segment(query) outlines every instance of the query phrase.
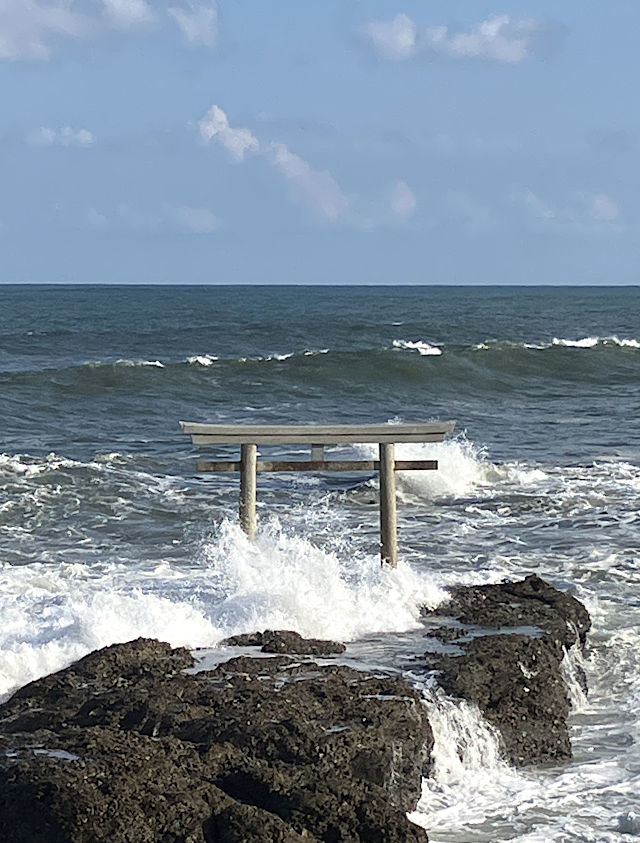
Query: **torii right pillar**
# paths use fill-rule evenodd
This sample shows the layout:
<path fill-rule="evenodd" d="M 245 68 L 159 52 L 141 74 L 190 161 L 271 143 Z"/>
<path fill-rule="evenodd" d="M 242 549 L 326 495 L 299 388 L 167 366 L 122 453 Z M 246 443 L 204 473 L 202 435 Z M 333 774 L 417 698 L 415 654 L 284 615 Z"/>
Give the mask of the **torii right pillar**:
<path fill-rule="evenodd" d="M 390 443 L 379 443 L 379 452 L 380 514 L 381 560 L 383 564 L 388 564 L 392 567 L 397 567 L 398 555 L 397 526 L 395 467 L 395 445 Z"/>

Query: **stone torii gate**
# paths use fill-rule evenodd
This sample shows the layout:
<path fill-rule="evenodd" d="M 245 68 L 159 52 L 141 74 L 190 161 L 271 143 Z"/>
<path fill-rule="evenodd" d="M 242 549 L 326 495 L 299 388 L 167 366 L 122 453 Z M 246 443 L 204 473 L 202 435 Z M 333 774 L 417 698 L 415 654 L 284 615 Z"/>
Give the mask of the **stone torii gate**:
<path fill-rule="evenodd" d="M 378 471 L 380 479 L 380 541 L 382 562 L 396 567 L 398 557 L 395 471 L 438 470 L 437 460 L 395 460 L 395 443 L 414 443 L 441 442 L 453 431 L 456 421 L 439 421 L 425 423 L 349 425 L 226 425 L 180 422 L 183 432 L 190 435 L 194 445 L 240 445 L 240 461 L 197 461 L 198 472 L 240 472 L 240 522 L 247 535 L 253 539 L 257 530 L 256 497 L 258 472 L 291 472 L 295 471 L 328 472 Z M 377 443 L 379 451 L 379 460 L 325 460 L 324 449 L 328 444 Z M 284 444 L 306 444 L 311 446 L 311 459 L 291 461 L 258 461 L 258 445 L 280 445 Z"/>

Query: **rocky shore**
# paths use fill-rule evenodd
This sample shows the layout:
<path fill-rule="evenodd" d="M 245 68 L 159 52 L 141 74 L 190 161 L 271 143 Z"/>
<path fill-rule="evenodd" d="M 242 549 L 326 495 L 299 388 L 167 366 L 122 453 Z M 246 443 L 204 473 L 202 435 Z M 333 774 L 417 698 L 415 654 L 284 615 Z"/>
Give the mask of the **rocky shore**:
<path fill-rule="evenodd" d="M 208 671 L 186 672 L 195 665 L 192 653 L 144 638 L 91 653 L 67 669 L 25 686 L 0 708 L 0 840 L 10 843 L 261 843 L 268 841 L 395 843 L 428 840 L 425 832 L 405 819 L 419 799 L 421 778 L 430 774 L 433 737 L 421 694 L 399 677 L 355 670 L 338 662 L 344 645 L 301 638 L 297 633 L 268 631 L 229 639 L 225 644 L 256 648 L 251 656 L 242 654 Z M 519 582 L 455 589 L 447 603 L 425 616 L 425 654 L 416 653 L 416 666 L 435 674 L 445 693 L 473 701 L 499 733 L 505 757 L 517 765 L 556 761 L 571 757 L 567 723 L 569 703 L 560 663 L 566 648 L 583 645 L 591 621 L 583 605 L 533 575 Z"/>

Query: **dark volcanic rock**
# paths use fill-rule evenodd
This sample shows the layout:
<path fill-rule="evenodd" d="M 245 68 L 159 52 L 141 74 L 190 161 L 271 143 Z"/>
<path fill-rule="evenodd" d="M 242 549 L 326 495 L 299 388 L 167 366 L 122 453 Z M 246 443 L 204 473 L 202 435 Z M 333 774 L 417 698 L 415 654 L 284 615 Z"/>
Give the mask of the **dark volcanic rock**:
<path fill-rule="evenodd" d="M 452 590 L 450 599 L 435 610 L 434 614 L 452 616 L 463 623 L 487 627 L 538 627 L 566 647 L 570 647 L 578 641 L 583 645 L 591 625 L 589 614 L 583 605 L 574 597 L 556 589 L 536 575 L 530 575 L 520 581 L 486 585 L 459 587 Z"/>
<path fill-rule="evenodd" d="M 433 739 L 420 696 L 399 679 L 383 678 L 336 665 L 322 666 L 285 657 L 237 658 L 211 671 L 188 675 L 182 671 L 194 663 L 189 652 L 144 639 L 94 652 L 68 669 L 28 685 L 0 708 L 0 840 L 10 843 L 192 843 L 276 841 L 396 843 L 427 840 L 423 831 L 407 822 L 404 812 L 414 807 L 420 791 L 420 776 L 427 768 Z"/>
<path fill-rule="evenodd" d="M 229 646 L 260 646 L 262 651 L 266 653 L 281 653 L 319 656 L 343 653 L 346 649 L 344 644 L 332 641 L 317 639 L 305 639 L 298 633 L 293 631 L 273 630 L 232 636 L 220 643 Z"/>
<path fill-rule="evenodd" d="M 426 637 L 433 637 L 443 643 L 457 642 L 461 638 L 468 637 L 468 630 L 463 627 L 441 626 L 426 633 Z"/>
<path fill-rule="evenodd" d="M 459 656 L 442 656 L 440 663 L 441 672 L 440 683 L 447 693 L 465 698 L 477 704 L 487 721 L 499 730 L 507 760 L 517 765 L 564 760 L 572 757 L 567 726 L 569 703 L 560 668 L 563 653 L 560 647 L 553 647 L 544 639 L 515 634 L 483 636 L 473 639 L 464 647 L 465 653 Z"/>
<path fill-rule="evenodd" d="M 584 606 L 572 596 L 563 593 L 533 574 L 521 581 L 453 589 L 450 600 L 426 615 L 448 616 L 458 622 L 453 635 L 449 636 L 450 627 L 440 627 L 430 633 L 442 640 L 453 640 L 462 652 L 458 655 L 425 654 L 428 664 L 440 671 L 440 684 L 447 693 L 467 699 L 477 704 L 484 716 L 499 732 L 505 757 L 517 765 L 563 760 L 572 757 L 567 722 L 570 705 L 561 666 L 565 648 L 584 645 L 591 620 Z"/>

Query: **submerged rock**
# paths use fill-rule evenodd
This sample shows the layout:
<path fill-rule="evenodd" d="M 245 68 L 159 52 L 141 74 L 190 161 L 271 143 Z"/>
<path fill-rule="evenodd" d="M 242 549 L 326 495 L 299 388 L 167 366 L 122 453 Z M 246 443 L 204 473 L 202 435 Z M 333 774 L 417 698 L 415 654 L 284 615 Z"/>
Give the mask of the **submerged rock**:
<path fill-rule="evenodd" d="M 282 656 L 234 659 L 210 671 L 186 675 L 183 670 L 194 665 L 190 654 L 156 641 L 140 640 L 95 651 L 69 668 L 28 685 L 0 708 L 0 840 L 15 843 L 122 843 L 242 841 L 362 841 L 384 843 L 427 840 L 424 832 L 407 821 L 404 812 L 413 808 L 419 796 L 421 775 L 427 771 L 433 739 L 420 695 L 400 679 L 386 678 L 336 665 L 323 666 Z"/>
<path fill-rule="evenodd" d="M 520 581 L 453 589 L 450 600 L 424 616 L 447 617 L 452 626 L 441 626 L 429 633 L 444 642 L 455 642 L 456 654 L 425 654 L 428 666 L 440 670 L 438 680 L 446 692 L 477 704 L 485 719 L 499 731 L 504 758 L 517 765 L 552 762 L 571 758 L 571 749 L 567 721 L 570 705 L 561 665 L 565 650 L 573 646 L 583 646 L 590 623 L 588 612 L 577 599 L 556 589 L 533 574 Z"/>
<path fill-rule="evenodd" d="M 298 633 L 293 631 L 273 630 L 233 636 L 222 641 L 221 645 L 234 646 L 259 646 L 264 653 L 279 653 L 320 656 L 343 653 L 346 649 L 344 644 L 328 640 L 314 639 L 305 639 Z"/>

